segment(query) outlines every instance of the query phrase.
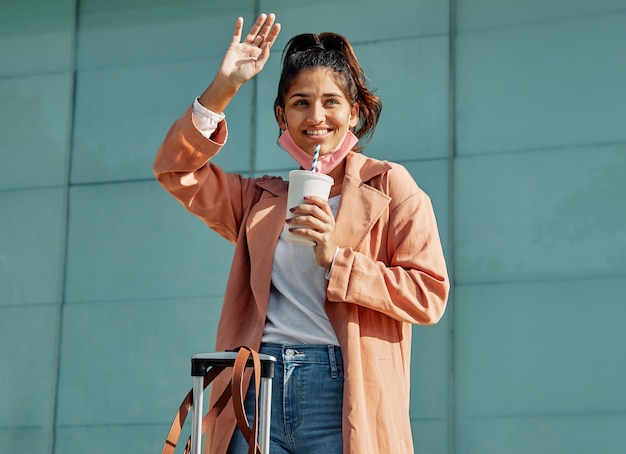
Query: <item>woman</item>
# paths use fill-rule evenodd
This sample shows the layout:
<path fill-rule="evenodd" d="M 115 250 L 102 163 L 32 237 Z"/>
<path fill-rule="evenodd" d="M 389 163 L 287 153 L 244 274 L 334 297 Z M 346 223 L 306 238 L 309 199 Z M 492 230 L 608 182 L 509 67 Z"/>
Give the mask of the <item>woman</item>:
<path fill-rule="evenodd" d="M 300 35 L 290 40 L 283 55 L 283 66 L 274 111 L 282 133 L 278 142 L 304 168 L 309 169 L 315 148 L 319 146 L 319 169 L 335 179 L 328 202 L 314 196 L 292 209 L 292 232 L 312 241 L 314 246 L 294 245 L 283 240 L 288 182 L 278 177 L 248 178 L 225 172 L 210 161 L 226 142 L 227 132 L 223 112 L 240 87 L 263 69 L 280 29 L 273 15 L 260 15 L 242 42 L 243 19 L 237 20 L 232 41 L 212 83 L 179 120 L 174 123 L 156 157 L 154 171 L 158 181 L 190 211 L 236 246 L 217 335 L 216 350 L 226 350 L 245 344 L 278 358 L 273 394 L 271 433 L 271 453 L 413 453 L 409 415 L 411 325 L 436 323 L 444 312 L 449 286 L 443 254 L 430 200 L 402 166 L 363 156 L 355 146 L 358 139 L 372 134 L 382 107 L 378 98 L 367 89 L 363 72 L 347 39 L 335 34 Z M 207 453 L 245 453 L 245 440 L 235 431 L 235 418 L 231 412 L 222 415 L 206 441 Z M 226 379 L 213 385 L 212 399 L 221 393 Z"/>

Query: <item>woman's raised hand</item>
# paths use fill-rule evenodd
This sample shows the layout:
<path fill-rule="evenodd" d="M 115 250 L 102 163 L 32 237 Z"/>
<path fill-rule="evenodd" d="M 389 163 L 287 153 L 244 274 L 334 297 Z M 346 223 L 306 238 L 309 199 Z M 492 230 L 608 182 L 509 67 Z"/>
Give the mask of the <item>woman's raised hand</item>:
<path fill-rule="evenodd" d="M 248 33 L 242 41 L 243 18 L 239 17 L 236 22 L 232 40 L 224 56 L 218 71 L 212 82 L 199 98 L 199 102 L 208 109 L 217 113 L 223 112 L 241 86 L 260 72 L 270 57 L 270 49 L 274 43 L 280 31 L 280 24 L 275 23 L 275 14 L 260 14 Z"/>
<path fill-rule="evenodd" d="M 280 24 L 275 23 L 275 14 L 260 14 L 248 33 L 242 40 L 243 18 L 239 17 L 236 22 L 232 40 L 225 54 L 217 76 L 225 78 L 235 85 L 240 86 L 255 76 L 262 70 L 270 55 L 270 49 L 274 43 L 280 31 Z"/>

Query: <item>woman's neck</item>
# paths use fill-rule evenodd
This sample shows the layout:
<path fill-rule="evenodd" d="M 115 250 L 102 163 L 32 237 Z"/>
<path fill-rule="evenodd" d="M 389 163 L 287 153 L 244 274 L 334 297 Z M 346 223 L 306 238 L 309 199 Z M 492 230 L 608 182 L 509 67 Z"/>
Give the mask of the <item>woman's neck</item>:
<path fill-rule="evenodd" d="M 343 179 L 345 174 L 345 170 L 346 160 L 344 159 L 341 163 L 334 168 L 329 174 L 334 180 L 334 184 L 331 188 L 330 197 L 333 197 L 340 194 L 341 192 Z"/>

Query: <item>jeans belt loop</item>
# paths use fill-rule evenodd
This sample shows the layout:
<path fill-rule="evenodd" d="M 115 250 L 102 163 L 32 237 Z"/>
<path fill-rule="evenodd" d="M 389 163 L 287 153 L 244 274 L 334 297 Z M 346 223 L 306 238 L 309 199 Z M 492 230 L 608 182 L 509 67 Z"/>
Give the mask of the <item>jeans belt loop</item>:
<path fill-rule="evenodd" d="M 334 345 L 328 345 L 329 362 L 330 364 L 331 378 L 334 379 L 338 378 L 338 371 L 336 358 L 335 353 L 335 349 Z"/>

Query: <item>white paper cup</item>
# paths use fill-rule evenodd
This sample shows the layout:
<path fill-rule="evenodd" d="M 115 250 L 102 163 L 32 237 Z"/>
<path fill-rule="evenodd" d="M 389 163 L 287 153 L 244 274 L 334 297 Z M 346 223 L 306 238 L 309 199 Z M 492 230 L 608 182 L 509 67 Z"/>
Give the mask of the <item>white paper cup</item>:
<path fill-rule="evenodd" d="M 306 170 L 294 170 L 289 172 L 289 181 L 286 220 L 295 216 L 288 209 L 304 203 L 303 196 L 317 196 L 327 201 L 334 181 L 333 177 L 317 172 Z M 313 242 L 301 236 L 295 235 L 288 231 L 291 228 L 300 228 L 305 226 L 294 224 L 285 224 L 283 232 L 283 238 L 287 241 L 296 244 L 314 246 Z"/>

